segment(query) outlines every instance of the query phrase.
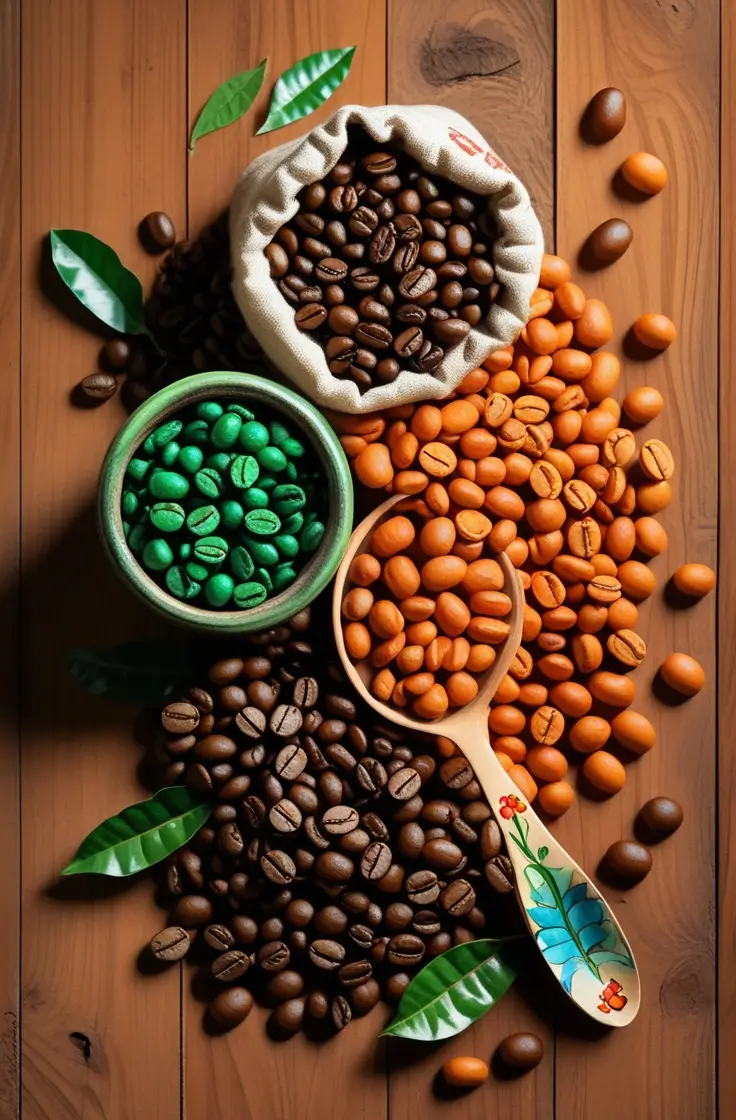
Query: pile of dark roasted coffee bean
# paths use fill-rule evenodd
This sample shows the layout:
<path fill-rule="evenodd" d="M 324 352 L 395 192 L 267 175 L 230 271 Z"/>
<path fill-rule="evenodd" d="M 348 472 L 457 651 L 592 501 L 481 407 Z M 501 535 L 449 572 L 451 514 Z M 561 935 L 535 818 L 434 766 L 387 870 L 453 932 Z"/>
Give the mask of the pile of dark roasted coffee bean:
<path fill-rule="evenodd" d="M 439 175 L 429 175 L 397 146 L 380 147 L 361 129 L 353 128 L 344 155 L 323 180 L 305 187 L 299 195 L 300 208 L 294 219 L 281 228 L 266 249 L 272 275 L 284 297 L 295 306 L 295 320 L 299 329 L 314 333 L 324 347 L 330 370 L 336 377 L 353 379 L 361 390 L 394 381 L 402 368 L 432 374 L 444 359 L 445 349 L 458 343 L 485 318 L 499 291 L 491 259 L 497 232 L 485 198 L 462 190 Z"/>
<path fill-rule="evenodd" d="M 339 1030 L 384 998 L 396 1003 L 416 969 L 451 946 L 483 935 L 497 895 L 511 891 L 511 864 L 501 852 L 501 835 L 469 765 L 459 754 L 443 759 L 435 750 L 435 736 L 413 736 L 411 743 L 393 727 L 378 725 L 343 676 L 311 642 L 309 610 L 284 626 L 257 637 L 243 655 L 214 663 L 204 684 L 165 706 L 161 716 L 169 761 L 165 783 L 184 781 L 196 790 L 211 793 L 214 807 L 208 824 L 169 861 L 165 876 L 172 899 L 171 924 L 150 943 L 155 956 L 165 961 L 203 953 L 210 1018 L 221 1027 L 233 1026 L 248 1015 L 255 995 L 275 1008 L 270 1025 L 277 1034 L 295 1033 L 306 1019 L 325 1020 Z"/>

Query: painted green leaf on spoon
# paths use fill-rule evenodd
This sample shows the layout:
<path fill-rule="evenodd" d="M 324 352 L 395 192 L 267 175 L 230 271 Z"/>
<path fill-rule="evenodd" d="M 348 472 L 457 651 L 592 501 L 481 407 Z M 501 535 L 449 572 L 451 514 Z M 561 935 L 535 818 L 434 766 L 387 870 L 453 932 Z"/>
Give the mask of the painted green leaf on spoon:
<path fill-rule="evenodd" d="M 182 785 L 163 789 L 149 799 L 128 807 L 100 824 L 82 842 L 72 861 L 62 872 L 64 876 L 87 873 L 93 873 L 117 877 L 124 877 L 146 869 L 166 858 L 186 843 L 204 825 L 210 814 L 212 806 L 209 800 Z"/>
<path fill-rule="evenodd" d="M 300 60 L 280 76 L 275 84 L 267 118 L 256 135 L 270 132 L 308 116 L 321 106 L 335 91 L 347 76 L 357 47 L 351 47 L 318 52 Z"/>
<path fill-rule="evenodd" d="M 105 324 L 124 334 L 149 334 L 144 318 L 142 285 L 138 278 L 122 264 L 118 256 L 110 246 L 85 231 L 70 229 L 51 229 L 50 234 L 52 258 L 55 267 L 62 280 L 84 306 Z"/>
<path fill-rule="evenodd" d="M 529 944 L 527 937 L 502 939 L 483 939 L 456 946 L 432 960 L 412 980 L 401 999 L 395 1020 L 381 1033 L 385 1035 L 427 1042 L 445 1039 L 460 1033 L 493 1007 L 513 983 L 522 967 Z"/>
<path fill-rule="evenodd" d="M 260 89 L 264 80 L 268 59 L 264 58 L 258 67 L 235 76 L 222 83 L 208 99 L 197 120 L 190 138 L 189 151 L 192 155 L 196 141 L 206 135 L 230 125 L 242 117 L 252 104 Z"/>

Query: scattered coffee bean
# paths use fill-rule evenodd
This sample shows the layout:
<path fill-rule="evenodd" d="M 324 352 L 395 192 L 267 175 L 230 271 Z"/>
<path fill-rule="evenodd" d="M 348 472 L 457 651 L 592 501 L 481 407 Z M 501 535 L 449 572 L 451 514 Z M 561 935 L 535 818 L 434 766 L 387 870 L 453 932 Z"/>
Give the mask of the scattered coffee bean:
<path fill-rule="evenodd" d="M 507 1037 L 499 1044 L 497 1052 L 500 1059 L 506 1067 L 510 1069 L 528 1071 L 538 1066 L 544 1055 L 544 1045 L 541 1039 L 531 1032 L 518 1032 Z"/>
<path fill-rule="evenodd" d="M 148 239 L 160 250 L 170 248 L 176 240 L 175 228 L 170 217 L 161 211 L 155 211 L 148 214 L 144 220 L 143 227 Z"/>
<path fill-rule="evenodd" d="M 171 926 L 163 930 L 152 938 L 150 944 L 151 951 L 157 960 L 169 962 L 183 959 L 191 945 L 190 939 L 185 929 L 178 926 Z"/>
<path fill-rule="evenodd" d="M 634 884 L 646 877 L 652 866 L 652 855 L 648 848 L 636 841 L 619 840 L 610 845 L 604 856 L 604 861 L 612 873 L 619 879 L 626 883 Z"/>
<path fill-rule="evenodd" d="M 675 801 L 666 797 L 656 797 L 647 801 L 640 811 L 639 816 L 644 825 L 655 834 L 668 835 L 676 831 L 682 823 L 684 814 L 681 806 Z"/>
<path fill-rule="evenodd" d="M 99 372 L 84 377 L 80 385 L 83 394 L 89 401 L 102 402 L 108 400 L 115 395 L 118 385 L 116 378 L 109 373 Z"/>

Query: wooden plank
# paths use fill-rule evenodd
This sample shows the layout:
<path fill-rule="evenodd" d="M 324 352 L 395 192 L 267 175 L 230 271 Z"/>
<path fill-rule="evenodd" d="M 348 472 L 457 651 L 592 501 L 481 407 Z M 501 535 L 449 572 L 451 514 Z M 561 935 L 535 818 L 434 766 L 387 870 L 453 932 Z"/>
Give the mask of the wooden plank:
<path fill-rule="evenodd" d="M 136 225 L 149 210 L 164 208 L 182 229 L 185 215 L 185 0 L 162 0 L 154 6 L 139 0 L 24 0 L 22 62 L 23 187 L 23 537 L 23 898 L 22 902 L 23 1114 L 30 1118 L 179 1116 L 180 1007 L 177 971 L 150 978 L 139 974 L 135 963 L 141 947 L 163 923 L 148 876 L 136 882 L 58 882 L 59 872 L 87 831 L 105 817 L 146 795 L 135 776 L 140 754 L 131 733 L 136 710 L 97 701 L 79 692 L 64 673 L 64 650 L 73 645 L 104 645 L 142 634 L 144 616 L 108 568 L 94 533 L 93 504 L 101 457 L 125 415 L 117 399 L 95 413 L 70 406 L 69 393 L 82 376 L 94 370 L 101 339 L 65 315 L 51 291 L 42 250 L 50 226 L 86 228 L 111 244 L 148 285 L 157 267 L 137 243 Z"/>
<path fill-rule="evenodd" d="M 719 521 L 721 528 L 719 541 L 718 630 L 718 709 L 719 745 L 717 779 L 719 816 L 718 821 L 718 1029 L 719 1047 L 718 1068 L 720 1117 L 736 1115 L 736 1064 L 733 1060 L 733 1040 L 736 1035 L 736 979 L 732 965 L 736 957 L 736 852 L 732 849 L 736 830 L 736 759 L 732 745 L 732 728 L 736 713 L 736 700 L 732 684 L 732 669 L 736 655 L 736 638 L 732 621 L 736 615 L 736 560 L 729 545 L 729 528 L 736 513 L 736 496 L 732 482 L 736 474 L 734 411 L 736 392 L 732 370 L 736 355 L 736 325 L 733 314 L 736 241 L 733 194 L 736 189 L 736 140 L 733 135 L 732 112 L 736 90 L 736 11 L 732 4 L 721 5 L 721 212 L 719 432 Z"/>
<path fill-rule="evenodd" d="M 0 376 L 3 386 L 3 407 L 0 413 L 0 505 L 3 510 L 3 531 L 0 535 L 0 632 L 3 636 L 0 651 L 0 766 L 3 778 L 0 788 L 0 828 L 6 880 L 5 895 L 10 918 L 0 924 L 0 1117 L 16 1116 L 19 1091 L 19 1036 L 20 850 L 18 663 L 20 484 L 19 464 L 20 444 L 20 378 L 21 340 L 20 269 L 21 188 L 20 165 L 20 0 L 9 0 L 0 6 L 0 195 L 4 200 L 0 213 Z"/>
<path fill-rule="evenodd" d="M 336 5 L 327 0 L 283 0 L 245 5 L 233 0 L 189 0 L 189 97 L 190 127 L 210 93 L 224 79 L 269 57 L 269 77 L 254 107 L 244 119 L 222 132 L 203 138 L 189 162 L 189 226 L 191 236 L 226 207 L 238 174 L 260 153 L 297 136 L 328 117 L 338 106 L 349 103 L 378 104 L 385 102 L 385 0 L 356 0 L 348 5 Z M 216 1039 L 202 1031 L 202 1005 L 185 994 L 185 1107 L 187 1120 L 228 1120 L 238 1114 L 263 1120 L 302 1120 L 342 1114 L 374 1120 L 386 1115 L 386 1096 L 382 1054 L 376 1038 L 383 1020 L 378 1009 L 326 1045 L 316 1046 L 301 1036 L 279 1046 L 267 1038 L 264 1013 L 255 1012 L 239 1029 Z M 274 81 L 291 63 L 317 49 L 358 44 L 358 49 L 348 78 L 328 103 L 305 121 L 261 138 L 252 135 L 264 117 Z"/>
<path fill-rule="evenodd" d="M 447 105 L 469 118 L 527 186 L 544 230 L 546 245 L 554 245 L 553 192 L 554 164 L 554 0 L 458 0 L 450 6 L 442 0 L 389 0 L 389 102 Z"/>
<path fill-rule="evenodd" d="M 647 362 L 627 358 L 617 399 L 636 384 L 652 384 L 663 392 L 667 407 L 646 433 L 664 438 L 675 454 L 674 500 L 661 519 L 669 535 L 669 550 L 651 563 L 660 587 L 641 612 L 639 629 L 650 647 L 645 664 L 634 676 L 638 691 L 635 707 L 655 722 L 659 742 L 649 755 L 628 766 L 628 783 L 620 795 L 603 804 L 581 799 L 580 810 L 564 819 L 559 833 L 575 858 L 592 872 L 611 841 L 631 835 L 636 811 L 651 795 L 671 795 L 685 806 L 685 822 L 678 834 L 654 850 L 654 869 L 645 882 L 631 892 L 605 890 L 632 942 L 643 981 L 642 1007 L 634 1025 L 595 1040 L 582 1024 L 565 1019 L 557 1044 L 557 1115 L 560 1120 L 595 1116 L 602 1120 L 707 1117 L 714 1115 L 714 933 L 715 595 L 687 611 L 668 606 L 662 591 L 668 576 L 685 560 L 715 564 L 717 500 L 717 401 L 719 28 L 717 0 L 684 5 L 595 0 L 584 5 L 564 0 L 558 2 L 557 250 L 573 261 L 589 232 L 609 216 L 624 216 L 635 230 L 633 246 L 621 261 L 600 273 L 577 273 L 588 294 L 604 298 L 614 315 L 616 352 L 633 320 L 644 311 L 663 311 L 677 323 L 678 339 L 668 352 Z M 710 683 L 697 698 L 678 707 L 667 706 L 651 690 L 657 666 L 673 650 L 687 651 L 702 662 Z M 626 129 L 607 145 L 587 146 L 578 133 L 581 114 L 594 91 L 609 84 L 623 88 L 628 102 Z M 612 179 L 623 158 L 640 149 L 654 152 L 666 162 L 671 180 L 661 196 L 641 202 L 618 197 Z"/>
<path fill-rule="evenodd" d="M 450 9 L 440 0 L 391 0 L 389 7 L 389 64 L 388 97 L 390 103 L 436 103 L 446 105 L 467 116 L 525 182 L 533 197 L 548 243 L 552 243 L 554 167 L 553 143 L 554 7 L 552 2 L 459 0 Z M 554 1040 L 551 1025 L 551 989 L 543 968 L 534 967 L 531 976 L 514 988 L 494 1010 L 471 1029 L 438 1049 L 390 1048 L 390 1115 L 461 1116 L 474 1120 L 493 1115 L 516 1115 L 542 1120 L 553 1115 Z M 451 1056 L 472 1054 L 489 1061 L 500 1040 L 519 1029 L 533 1031 L 546 1041 L 547 1059 L 533 1074 L 513 1081 L 494 1077 L 478 1093 L 445 1101 L 435 1075 L 442 1063 Z"/>

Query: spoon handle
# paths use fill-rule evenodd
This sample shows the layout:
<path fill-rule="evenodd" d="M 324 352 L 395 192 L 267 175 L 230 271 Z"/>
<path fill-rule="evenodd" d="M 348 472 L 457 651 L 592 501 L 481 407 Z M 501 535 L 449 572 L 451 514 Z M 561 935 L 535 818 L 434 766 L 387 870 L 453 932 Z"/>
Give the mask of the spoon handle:
<path fill-rule="evenodd" d="M 491 750 L 487 727 L 477 721 L 468 721 L 455 737 L 458 746 L 470 763 L 504 836 L 514 873 L 514 886 L 530 933 L 553 974 L 571 999 L 592 1018 L 612 1026 L 626 1026 L 637 1014 L 640 998 L 639 979 L 631 949 L 606 900 L 540 820 Z M 495 864 L 502 877 L 504 870 Z"/>

